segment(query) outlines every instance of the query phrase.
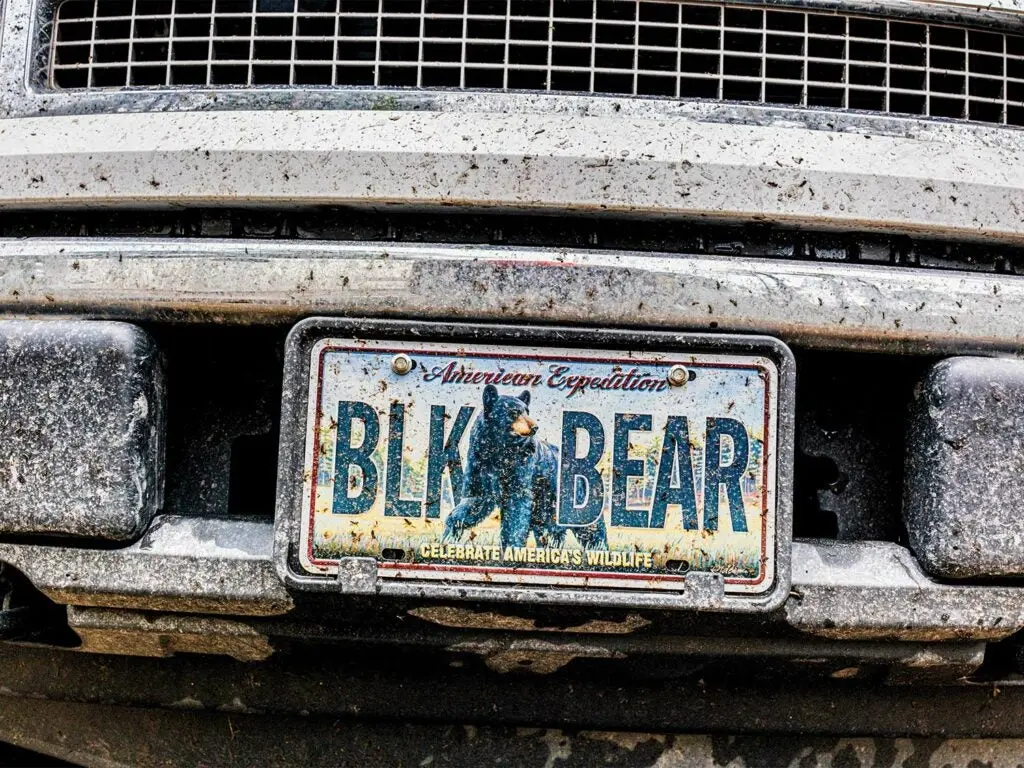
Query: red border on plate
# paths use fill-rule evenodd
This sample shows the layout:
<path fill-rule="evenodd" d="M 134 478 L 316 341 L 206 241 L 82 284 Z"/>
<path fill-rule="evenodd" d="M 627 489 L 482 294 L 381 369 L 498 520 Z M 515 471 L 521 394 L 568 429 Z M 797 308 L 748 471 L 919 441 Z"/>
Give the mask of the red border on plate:
<path fill-rule="evenodd" d="M 500 573 L 504 574 L 564 578 L 581 580 L 598 579 L 683 582 L 687 577 L 661 574 L 616 573 L 543 569 L 524 569 L 512 567 L 491 567 L 378 561 L 378 568 L 393 570 L 416 570 L 471 573 Z M 517 354 L 487 355 L 462 354 L 430 350 L 418 350 L 422 355 L 494 359 L 551 360 L 577 362 L 637 363 L 644 362 L 629 358 L 604 358 Z M 756 579 L 726 578 L 723 583 L 756 586 L 766 579 L 765 567 L 767 540 L 769 446 L 766 440 L 763 458 L 762 498 L 761 564 L 760 573 Z M 322 414 L 321 406 L 324 358 L 328 352 L 407 353 L 407 348 L 396 348 L 329 345 L 321 348 L 317 365 L 316 410 L 313 426 L 318 432 Z M 314 439 L 311 473 L 311 491 L 307 519 L 307 558 L 309 563 L 316 566 L 338 565 L 339 560 L 318 560 L 313 557 L 313 541 L 319 456 L 319 439 Z M 715 368 L 727 368 L 756 371 L 761 376 L 768 372 L 763 367 L 743 364 L 686 362 L 688 367 Z M 763 433 L 768 435 L 770 424 L 770 377 L 765 377 L 765 388 Z"/>

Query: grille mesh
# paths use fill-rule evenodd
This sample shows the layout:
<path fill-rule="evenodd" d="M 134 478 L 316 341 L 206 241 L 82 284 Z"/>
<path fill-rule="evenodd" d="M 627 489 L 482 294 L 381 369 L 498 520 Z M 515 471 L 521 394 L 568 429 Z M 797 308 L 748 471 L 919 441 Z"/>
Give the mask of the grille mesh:
<path fill-rule="evenodd" d="M 711 3 L 620 0 L 66 0 L 57 8 L 51 62 L 52 86 L 63 90 L 141 87 L 381 86 L 542 91 L 713 99 L 771 104 L 847 108 L 1024 125 L 1024 37 L 948 25 Z"/>

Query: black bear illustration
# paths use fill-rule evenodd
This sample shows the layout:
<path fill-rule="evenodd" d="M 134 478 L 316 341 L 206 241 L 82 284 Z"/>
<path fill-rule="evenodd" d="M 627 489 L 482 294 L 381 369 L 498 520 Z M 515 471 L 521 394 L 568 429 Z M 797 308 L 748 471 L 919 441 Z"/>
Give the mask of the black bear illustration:
<path fill-rule="evenodd" d="M 589 549 L 607 549 L 607 538 L 603 518 L 586 527 L 570 527 L 557 524 L 556 500 L 559 448 L 536 437 L 537 424 L 529 415 L 530 393 L 524 390 L 518 397 L 501 395 L 493 385 L 487 385 L 483 392 L 483 410 L 472 427 L 460 501 L 445 521 L 444 539 L 459 541 L 468 530 L 486 519 L 496 508 L 500 508 L 500 543 L 502 548 L 526 546 L 531 532 L 538 547 L 561 548 L 570 529 L 582 547 Z"/>

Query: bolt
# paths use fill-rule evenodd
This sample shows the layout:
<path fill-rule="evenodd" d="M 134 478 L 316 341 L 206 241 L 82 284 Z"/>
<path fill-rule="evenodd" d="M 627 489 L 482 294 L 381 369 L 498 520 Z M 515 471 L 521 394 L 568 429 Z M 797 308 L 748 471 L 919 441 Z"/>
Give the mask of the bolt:
<path fill-rule="evenodd" d="M 668 383 L 675 387 L 682 386 L 688 382 L 689 378 L 689 371 L 684 366 L 676 364 L 669 369 L 667 376 Z"/>
<path fill-rule="evenodd" d="M 406 375 L 413 369 L 413 361 L 407 354 L 401 353 L 393 357 L 391 365 L 393 372 L 399 375 Z"/>

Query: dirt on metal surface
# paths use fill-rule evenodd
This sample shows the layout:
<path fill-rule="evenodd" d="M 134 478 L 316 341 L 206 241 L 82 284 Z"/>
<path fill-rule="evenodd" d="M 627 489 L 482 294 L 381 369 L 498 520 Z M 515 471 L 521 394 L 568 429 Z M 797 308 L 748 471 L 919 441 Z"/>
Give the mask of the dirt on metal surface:
<path fill-rule="evenodd" d="M 265 717 L 230 712 L 204 713 L 23 700 L 5 704 L 0 736 L 15 744 L 85 766 L 156 768 L 269 765 L 323 767 L 367 765 L 534 768 L 579 768 L 600 765 L 615 768 L 1003 768 L 1018 768 L 1024 751 L 1024 740 L 918 739 L 688 735 L 585 730 L 576 732 L 542 728 L 512 728 L 466 725 L 419 725 L 313 717 Z"/>
<path fill-rule="evenodd" d="M 413 616 L 446 627 L 472 629 L 492 629 L 522 631 L 534 631 L 539 629 L 536 619 L 450 606 L 425 606 L 411 609 L 407 612 Z M 620 621 L 601 619 L 594 619 L 578 625 L 563 627 L 542 627 L 546 631 L 577 633 L 628 634 L 648 626 L 652 622 L 636 614 L 628 614 Z"/>

